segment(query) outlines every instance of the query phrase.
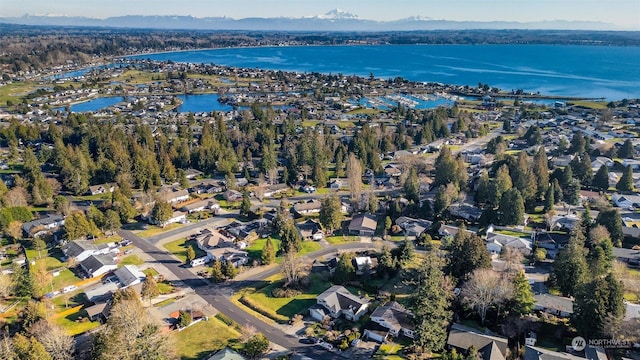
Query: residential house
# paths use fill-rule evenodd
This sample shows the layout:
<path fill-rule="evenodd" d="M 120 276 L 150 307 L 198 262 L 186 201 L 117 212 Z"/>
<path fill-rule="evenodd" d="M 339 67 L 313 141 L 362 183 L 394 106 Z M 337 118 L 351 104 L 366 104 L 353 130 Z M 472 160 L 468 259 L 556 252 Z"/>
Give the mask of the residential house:
<path fill-rule="evenodd" d="M 185 171 L 185 177 L 189 180 L 191 180 L 203 175 L 203 172 L 200 171 L 192 168 L 190 168 Z"/>
<path fill-rule="evenodd" d="M 70 242 L 62 248 L 63 252 L 67 258 L 74 258 L 78 262 L 82 261 L 92 255 L 108 254 L 111 250 L 107 244 L 96 244 L 92 241 L 82 240 L 75 240 Z"/>
<path fill-rule="evenodd" d="M 288 185 L 284 183 L 279 183 L 281 184 L 276 184 L 267 186 L 265 190 L 264 195 L 266 197 L 272 197 L 276 195 L 287 191 L 291 189 Z"/>
<path fill-rule="evenodd" d="M 220 193 L 224 191 L 224 186 L 220 184 L 220 181 L 212 179 L 208 179 L 201 182 L 189 188 L 189 193 L 202 194 L 211 194 Z"/>
<path fill-rule="evenodd" d="M 247 252 L 229 247 L 231 248 L 215 248 L 207 250 L 207 258 L 208 258 L 214 261 L 220 261 L 226 263 L 232 263 L 235 267 L 239 267 L 248 264 L 250 259 Z"/>
<path fill-rule="evenodd" d="M 569 239 L 568 235 L 554 233 L 544 232 L 538 232 L 534 234 L 534 238 L 537 246 L 543 248 L 547 250 L 547 257 L 553 259 L 555 258 L 559 251 L 565 247 L 568 243 Z"/>
<path fill-rule="evenodd" d="M 247 359 L 232 349 L 225 347 L 224 349 L 220 350 L 214 354 L 209 356 L 210 357 L 205 358 L 205 360 L 243 360 Z"/>
<path fill-rule="evenodd" d="M 81 268 L 86 272 L 88 276 L 92 278 L 100 276 L 109 272 L 117 269 L 117 265 L 112 255 L 104 254 L 97 255 L 91 255 L 82 261 L 80 263 Z"/>
<path fill-rule="evenodd" d="M 558 215 L 553 217 L 552 222 L 552 229 L 558 229 L 563 230 L 572 231 L 573 229 L 580 220 L 577 216 L 573 215 Z"/>
<path fill-rule="evenodd" d="M 487 335 L 477 332 L 473 329 L 457 324 L 453 324 L 449 333 L 447 340 L 447 346 L 450 350 L 455 348 L 460 353 L 466 354 L 472 346 L 477 350 L 482 359 L 491 360 L 505 360 L 509 348 L 508 343 L 508 339 L 500 337 Z"/>
<path fill-rule="evenodd" d="M 96 304 L 97 303 L 106 301 L 111 298 L 114 293 L 119 289 L 118 285 L 114 282 L 107 282 L 107 283 L 94 286 L 84 290 L 84 293 L 89 302 Z"/>
<path fill-rule="evenodd" d="M 224 199 L 229 202 L 238 202 L 243 200 L 243 195 L 240 191 L 233 190 L 229 190 L 225 191 L 223 195 Z"/>
<path fill-rule="evenodd" d="M 486 237 L 487 247 L 492 254 L 494 253 L 497 247 L 503 248 L 508 247 L 512 249 L 517 250 L 526 256 L 530 255 L 532 251 L 532 241 L 518 237 L 496 233 L 492 231 L 488 231 Z"/>
<path fill-rule="evenodd" d="M 107 320 L 112 307 L 112 302 L 100 302 L 88 307 L 85 310 L 90 321 L 94 322 L 97 321 L 104 324 Z"/>
<path fill-rule="evenodd" d="M 193 237 L 196 241 L 197 246 L 207 254 L 206 259 L 213 261 L 217 261 L 230 262 L 237 267 L 248 264 L 249 260 L 248 253 L 237 248 L 234 235 L 223 229 L 210 230 L 206 229 L 199 234 Z"/>
<path fill-rule="evenodd" d="M 350 235 L 365 236 L 369 237 L 373 236 L 376 230 L 377 226 L 377 216 L 370 214 L 361 214 L 354 216 L 348 226 L 348 231 Z"/>
<path fill-rule="evenodd" d="M 192 213 L 205 211 L 206 210 L 213 210 L 211 211 L 216 212 L 221 208 L 218 202 L 214 200 L 210 199 L 202 199 L 204 200 L 197 201 L 186 205 L 181 208 L 181 210 L 190 214 Z"/>
<path fill-rule="evenodd" d="M 574 156 L 572 155 L 566 155 L 562 156 L 559 156 L 554 158 L 553 161 L 553 165 L 556 167 L 566 167 L 572 161 Z"/>
<path fill-rule="evenodd" d="M 171 216 L 170 218 L 163 222 L 159 223 L 153 221 L 151 217 L 148 218 L 148 221 L 153 224 L 156 225 L 163 227 L 173 223 L 183 223 L 187 222 L 186 213 L 181 211 L 174 211 Z"/>
<path fill-rule="evenodd" d="M 64 218 L 62 215 L 54 214 L 48 214 L 41 218 L 22 224 L 22 229 L 26 236 L 29 237 L 38 238 L 53 232 L 55 230 L 64 225 Z"/>
<path fill-rule="evenodd" d="M 402 175 L 402 171 L 397 167 L 395 165 L 389 164 L 384 167 L 384 171 L 387 176 L 392 177 L 399 177 Z"/>
<path fill-rule="evenodd" d="M 466 204 L 454 204 L 449 206 L 448 210 L 451 215 L 470 221 L 475 222 L 479 220 L 482 213 L 481 209 L 472 205 Z"/>
<path fill-rule="evenodd" d="M 344 287 L 335 284 L 317 297 L 317 304 L 310 308 L 311 316 L 318 321 L 322 321 L 326 315 L 334 319 L 344 316 L 348 321 L 358 321 L 367 311 L 370 301 L 352 294 Z"/>
<path fill-rule="evenodd" d="M 349 183 L 347 179 L 333 178 L 329 180 L 329 188 L 333 190 L 347 189 L 349 187 Z"/>
<path fill-rule="evenodd" d="M 303 240 L 310 240 L 319 241 L 324 239 L 324 233 L 319 223 L 310 219 L 302 223 L 297 223 L 296 226 Z"/>
<path fill-rule="evenodd" d="M 597 172 L 600 168 L 601 166 L 605 166 L 608 168 L 612 168 L 614 165 L 614 161 L 607 157 L 597 157 L 591 162 L 593 173 Z"/>
<path fill-rule="evenodd" d="M 633 171 L 640 170 L 640 160 L 636 159 L 623 159 L 622 164 L 626 169 L 627 166 L 631 166 Z"/>
<path fill-rule="evenodd" d="M 114 275 L 118 278 L 122 288 L 136 285 L 140 283 L 146 279 L 146 275 L 135 265 L 125 265 L 120 268 L 114 271 Z"/>
<path fill-rule="evenodd" d="M 372 258 L 368 256 L 357 256 L 352 259 L 352 264 L 356 271 L 356 275 L 363 275 L 366 273 L 373 274 L 376 272 L 376 268 L 378 264 L 378 258 Z"/>
<path fill-rule="evenodd" d="M 410 338 L 414 338 L 414 333 L 415 327 L 412 321 L 412 313 L 400 304 L 394 301 L 392 301 L 377 307 L 370 317 L 371 321 L 387 329 L 389 334 L 396 338 L 400 336 L 400 334 Z M 364 335 L 367 336 L 367 330 L 365 330 Z"/>
<path fill-rule="evenodd" d="M 640 250 L 638 250 L 623 248 L 613 247 L 613 254 L 616 259 L 627 264 L 632 267 L 640 267 Z"/>
<path fill-rule="evenodd" d="M 258 237 L 262 235 L 267 235 L 271 233 L 271 229 L 269 220 L 262 218 L 264 219 L 258 219 L 245 223 L 235 222 L 225 227 L 224 229 L 237 238 L 243 240 L 250 240 Z"/>
<path fill-rule="evenodd" d="M 640 195 L 637 194 L 633 195 L 623 195 L 616 193 L 612 195 L 612 200 L 614 204 L 618 207 L 625 209 L 632 209 L 636 207 L 640 207 Z"/>
<path fill-rule="evenodd" d="M 89 189 L 87 193 L 90 195 L 97 195 L 102 194 L 111 193 L 115 190 L 113 184 L 100 184 L 98 185 L 94 185 L 89 187 Z"/>
<path fill-rule="evenodd" d="M 189 199 L 189 194 L 188 190 L 169 187 L 163 187 L 157 191 L 156 195 L 159 201 L 166 202 L 172 204 L 176 204 L 185 201 Z"/>
<path fill-rule="evenodd" d="M 563 297 L 553 295 L 549 294 L 535 294 L 534 297 L 535 303 L 534 310 L 545 312 L 553 315 L 566 318 L 570 317 L 573 313 L 573 300 Z"/>
<path fill-rule="evenodd" d="M 455 237 L 461 229 L 459 227 L 447 225 L 441 225 L 439 229 L 438 230 L 438 234 L 443 237 L 448 237 L 446 236 Z M 469 230 L 464 230 L 467 232 L 471 234 L 475 234 L 474 232 Z"/>
<path fill-rule="evenodd" d="M 412 237 L 416 237 L 418 236 L 431 227 L 432 223 L 431 221 L 423 219 L 418 219 L 402 216 L 396 219 L 396 225 L 400 226 L 404 231 L 405 235 Z"/>
<path fill-rule="evenodd" d="M 304 202 L 300 202 L 296 203 L 293 207 L 294 211 L 301 216 L 313 214 L 316 214 L 320 212 L 321 205 L 321 201 L 313 199 L 311 199 Z"/>

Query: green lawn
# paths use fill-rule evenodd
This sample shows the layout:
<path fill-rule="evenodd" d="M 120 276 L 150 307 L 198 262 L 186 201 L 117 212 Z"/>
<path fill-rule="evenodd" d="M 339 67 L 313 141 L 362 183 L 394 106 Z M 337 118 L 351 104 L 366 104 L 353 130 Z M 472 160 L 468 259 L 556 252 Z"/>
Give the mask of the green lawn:
<path fill-rule="evenodd" d="M 165 282 L 159 282 L 161 283 L 157 283 L 158 289 L 160 292 L 160 294 L 169 294 L 173 292 L 174 291 L 174 287 L 169 283 Z"/>
<path fill-rule="evenodd" d="M 182 360 L 203 359 L 212 352 L 223 348 L 232 343 L 236 342 L 240 335 L 233 327 L 228 326 L 218 319 L 214 317 L 209 317 L 208 321 L 202 321 L 179 332 L 174 332 L 177 356 Z"/>
<path fill-rule="evenodd" d="M 78 311 L 65 317 L 56 318 L 54 322 L 63 327 L 69 336 L 74 336 L 96 328 L 101 324 L 98 322 L 91 322 L 86 319 L 87 313 L 82 309 Z M 81 320 L 82 317 L 85 320 Z"/>
<path fill-rule="evenodd" d="M 137 265 L 135 266 L 141 265 L 145 263 L 146 262 L 136 255 L 130 255 L 122 259 L 122 261 L 117 265 L 120 267 L 126 265 Z"/>
<path fill-rule="evenodd" d="M 312 241 L 303 241 L 301 246 L 300 255 L 303 255 L 322 249 L 322 247 L 318 242 Z"/>
<path fill-rule="evenodd" d="M 330 236 L 325 238 L 326 241 L 332 245 L 336 245 L 359 241 L 360 240 L 356 237 L 348 236 L 339 235 L 335 236 Z"/>
<path fill-rule="evenodd" d="M 374 356 L 375 359 L 386 359 L 384 360 L 391 359 L 395 360 L 398 359 L 405 359 L 401 356 L 399 354 L 402 349 L 401 345 L 393 343 L 386 343 L 382 344 Z"/>
<path fill-rule="evenodd" d="M 52 281 L 54 290 L 60 290 L 65 287 L 76 283 L 82 280 L 74 275 L 72 271 L 68 269 L 63 269 L 58 276 L 52 278 Z M 46 292 L 50 291 L 50 288 L 47 286 L 44 287 L 48 289 Z"/>
<path fill-rule="evenodd" d="M 276 298 L 271 295 L 272 291 L 277 288 L 282 287 L 283 283 L 279 275 L 271 279 L 273 280 L 270 284 L 257 290 L 249 288 L 244 291 L 242 296 L 248 299 L 253 304 L 257 305 L 261 313 L 277 321 L 281 321 L 290 318 L 296 314 L 302 313 L 315 303 L 318 295 L 330 287 L 330 283 L 322 280 L 318 277 L 312 275 L 310 287 L 307 292 L 290 298 Z"/>
<path fill-rule="evenodd" d="M 158 271 L 153 268 L 154 267 L 150 267 L 144 270 L 143 269 L 143 273 L 147 276 L 154 277 L 158 275 L 159 275 Z"/>
<path fill-rule="evenodd" d="M 114 234 L 116 235 L 100 237 L 93 242 L 96 244 L 104 244 L 114 242 L 118 242 L 122 240 L 122 237 L 118 236 L 120 235 Z"/>
<path fill-rule="evenodd" d="M 144 238 L 145 237 L 149 237 L 157 235 L 174 229 L 179 228 L 183 226 L 183 224 L 175 223 L 171 223 L 173 224 L 169 224 L 163 228 L 158 226 L 153 225 L 149 225 L 147 229 L 139 232 L 137 232 L 137 235 Z"/>
<path fill-rule="evenodd" d="M 206 253 L 197 247 L 195 240 L 186 240 L 186 238 L 183 238 L 164 244 L 164 248 L 178 258 L 181 262 L 186 262 L 186 251 L 189 246 L 191 246 L 195 249 L 196 258 L 206 256 Z"/>
<path fill-rule="evenodd" d="M 249 257 L 250 257 L 254 260 L 258 260 L 261 258 L 262 250 L 266 243 L 267 239 L 257 239 L 249 246 L 245 250 L 249 253 Z M 272 238 L 272 244 L 274 245 L 274 249 L 277 254 L 278 249 L 279 251 L 281 241 L 277 239 Z"/>

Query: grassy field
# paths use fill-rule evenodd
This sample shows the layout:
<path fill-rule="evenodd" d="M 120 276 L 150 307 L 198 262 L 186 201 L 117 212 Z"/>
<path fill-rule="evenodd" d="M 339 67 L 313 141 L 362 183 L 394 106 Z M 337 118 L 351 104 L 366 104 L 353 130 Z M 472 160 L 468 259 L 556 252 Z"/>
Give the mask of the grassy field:
<path fill-rule="evenodd" d="M 405 359 L 401 356 L 399 354 L 402 349 L 401 345 L 393 343 L 386 343 L 382 344 L 374 356 L 374 359 L 386 359 L 384 360 L 391 359 L 395 360 L 398 359 Z"/>
<path fill-rule="evenodd" d="M 300 251 L 300 255 L 304 255 L 321 249 L 322 247 L 320 244 L 314 241 L 302 241 L 302 246 Z"/>
<path fill-rule="evenodd" d="M 219 350 L 232 343 L 236 343 L 241 335 L 232 327 L 228 326 L 218 319 L 210 316 L 208 321 L 202 321 L 179 332 L 174 332 L 176 355 L 182 360 L 203 359 L 212 352 Z"/>
<path fill-rule="evenodd" d="M 186 262 L 186 251 L 189 246 L 191 246 L 195 249 L 196 258 L 206 256 L 206 253 L 197 247 L 195 240 L 187 240 L 183 238 L 165 244 L 164 248 L 178 258 L 181 262 Z"/>
<path fill-rule="evenodd" d="M 593 109 L 597 109 L 601 110 L 603 109 L 607 109 L 607 104 L 606 102 L 592 101 L 571 101 L 572 105 L 580 106 Z"/>
<path fill-rule="evenodd" d="M 118 242 L 122 240 L 122 237 L 116 234 L 115 235 L 109 236 L 105 236 L 95 240 L 94 243 L 97 244 L 102 244 L 114 242 Z"/>
<path fill-rule="evenodd" d="M 145 230 L 138 232 L 136 232 L 137 235 L 144 238 L 145 237 L 149 237 L 157 235 L 171 230 L 179 228 L 183 226 L 183 224 L 173 223 L 168 225 L 163 228 L 157 226 L 153 226 L 151 225 Z"/>

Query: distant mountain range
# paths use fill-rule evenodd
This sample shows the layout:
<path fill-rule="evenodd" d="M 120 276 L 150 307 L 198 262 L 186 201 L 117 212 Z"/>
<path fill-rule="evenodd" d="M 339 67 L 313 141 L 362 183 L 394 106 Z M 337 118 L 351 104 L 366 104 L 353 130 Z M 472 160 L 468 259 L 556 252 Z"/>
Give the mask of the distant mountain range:
<path fill-rule="evenodd" d="M 361 19 L 356 15 L 338 9 L 334 9 L 325 14 L 310 17 L 294 18 L 281 17 L 275 18 L 251 18 L 235 19 L 227 17 L 212 17 L 198 18 L 191 16 L 148 16 L 134 15 L 111 17 L 104 19 L 81 17 L 38 15 L 26 15 L 19 17 L 0 17 L 0 23 L 43 26 L 68 26 L 155 29 L 223 30 L 286 31 L 408 31 L 431 30 L 476 30 L 519 29 L 542 30 L 616 30 L 615 26 L 608 23 L 589 21 L 567 21 L 561 20 L 534 22 L 519 22 L 497 21 L 488 22 L 435 20 L 425 17 L 418 16 L 392 21 L 380 21 Z"/>

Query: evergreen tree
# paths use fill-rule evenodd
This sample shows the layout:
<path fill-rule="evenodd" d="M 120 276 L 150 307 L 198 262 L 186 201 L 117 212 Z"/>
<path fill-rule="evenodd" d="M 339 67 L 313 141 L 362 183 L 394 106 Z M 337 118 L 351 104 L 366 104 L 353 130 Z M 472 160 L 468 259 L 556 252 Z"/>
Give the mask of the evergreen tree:
<path fill-rule="evenodd" d="M 274 262 L 275 260 L 275 250 L 271 237 L 268 237 L 266 241 L 265 245 L 262 250 L 261 257 L 261 263 L 264 265 L 268 265 Z"/>
<path fill-rule="evenodd" d="M 524 202 L 522 197 L 518 189 L 512 188 L 504 193 L 500 202 L 499 213 L 500 211 L 500 220 L 503 225 L 517 225 L 522 223 L 524 215 Z"/>
<path fill-rule="evenodd" d="M 481 204 L 485 203 L 489 200 L 491 183 L 487 172 L 484 168 L 481 172 L 478 182 L 478 185 L 476 190 L 475 199 L 476 202 Z"/>
<path fill-rule="evenodd" d="M 582 227 L 579 223 L 574 229 L 568 244 L 565 248 L 560 251 L 555 260 L 554 265 L 554 275 L 555 281 L 563 295 L 570 296 L 575 295 L 578 288 L 586 279 L 588 275 L 588 267 L 586 259 L 585 238 Z"/>
<path fill-rule="evenodd" d="M 533 160 L 533 173 L 537 181 L 537 189 L 536 193 L 538 198 L 540 198 L 546 194 L 548 190 L 549 186 L 549 173 L 547 155 L 544 146 L 540 146 Z"/>
<path fill-rule="evenodd" d="M 341 204 L 339 199 L 337 196 L 333 195 L 322 200 L 320 209 L 319 218 L 320 223 L 327 232 L 327 233 L 332 234 L 334 230 L 338 229 L 340 228 L 343 217 L 341 210 Z"/>
<path fill-rule="evenodd" d="M 403 188 L 404 193 L 406 198 L 411 201 L 415 204 L 419 204 L 420 200 L 419 184 L 417 175 L 415 170 L 412 166 L 409 170 L 408 175 L 404 183 Z"/>
<path fill-rule="evenodd" d="M 15 353 L 16 359 L 23 360 L 52 360 L 51 356 L 46 350 L 42 344 L 34 337 L 28 338 L 18 332 L 13 339 L 13 348 Z"/>
<path fill-rule="evenodd" d="M 211 270 L 210 278 L 213 282 L 218 283 L 223 282 L 225 279 L 224 275 L 222 271 L 222 266 L 221 261 L 217 260 L 213 262 Z"/>
<path fill-rule="evenodd" d="M 520 316 L 528 314 L 532 312 L 535 302 L 531 286 L 522 270 L 513 278 L 512 282 L 514 291 L 513 295 L 512 304 L 509 311 L 516 316 Z"/>
<path fill-rule="evenodd" d="M 459 281 L 464 281 L 470 273 L 477 269 L 482 269 L 491 268 L 491 259 L 483 240 L 478 235 L 468 232 L 463 226 L 456 235 L 448 249 L 447 263 L 445 267 L 445 272 Z"/>
<path fill-rule="evenodd" d="M 552 184 L 554 195 L 554 199 L 556 204 L 562 201 L 563 201 L 563 191 L 561 187 L 560 186 L 558 179 L 557 178 L 553 180 Z"/>
<path fill-rule="evenodd" d="M 287 253 L 291 251 L 299 252 L 301 248 L 302 239 L 292 220 L 288 218 L 283 227 L 280 231 L 281 245 L 280 251 L 283 253 Z"/>
<path fill-rule="evenodd" d="M 580 193 L 581 185 L 578 179 L 574 179 L 568 183 L 565 187 L 564 199 L 568 204 L 573 205 L 578 205 L 580 201 Z"/>
<path fill-rule="evenodd" d="M 597 217 L 596 222 L 597 225 L 602 225 L 606 228 L 610 235 L 612 243 L 616 246 L 621 246 L 623 241 L 624 235 L 622 231 L 622 222 L 620 214 L 618 210 L 614 208 L 608 208 L 600 211 Z"/>
<path fill-rule="evenodd" d="M 196 255 L 196 253 L 193 247 L 194 246 L 188 246 L 185 253 L 186 257 L 186 262 L 187 264 L 191 263 L 191 261 L 195 259 Z"/>
<path fill-rule="evenodd" d="M 412 261 L 415 255 L 415 248 L 412 241 L 411 241 L 407 238 L 406 237 L 400 248 L 400 256 L 399 258 L 401 263 L 406 264 Z"/>
<path fill-rule="evenodd" d="M 269 349 L 270 344 L 268 339 L 261 333 L 257 333 L 249 338 L 243 346 L 242 351 L 249 359 L 254 359 L 261 358 Z"/>
<path fill-rule="evenodd" d="M 222 264 L 222 272 L 226 279 L 233 279 L 237 275 L 239 271 L 232 262 L 228 261 L 224 261 Z"/>
<path fill-rule="evenodd" d="M 353 265 L 353 254 L 349 253 L 342 253 L 338 261 L 336 269 L 333 276 L 334 282 L 340 284 L 344 284 L 352 280 L 355 276 L 356 269 Z"/>
<path fill-rule="evenodd" d="M 605 338 L 608 334 L 605 333 L 605 325 L 609 317 L 619 321 L 624 315 L 625 311 L 624 298 L 623 300 L 624 288 L 621 282 L 615 278 L 613 274 L 609 273 L 605 277 L 599 276 L 594 278 L 589 282 L 579 287 L 575 297 L 573 321 L 579 334 L 587 338 Z"/>
<path fill-rule="evenodd" d="M 618 151 L 618 156 L 622 159 L 632 159 L 634 158 L 634 154 L 635 152 L 633 148 L 633 145 L 630 139 L 626 139 L 625 141 Z"/>
<path fill-rule="evenodd" d="M 553 187 L 549 186 L 551 187 L 548 187 L 545 195 L 544 211 L 545 213 L 550 211 L 554 209 L 555 200 L 554 195 Z"/>
<path fill-rule="evenodd" d="M 450 298 L 451 290 L 440 268 L 441 262 L 439 258 L 433 254 L 429 253 L 418 270 L 418 274 L 415 278 L 415 289 L 409 300 L 409 308 L 414 314 L 415 333 L 414 344 L 427 352 L 436 352 L 442 350 L 445 346 L 447 335 L 447 330 L 452 314 L 450 310 Z"/>
<path fill-rule="evenodd" d="M 251 209 L 251 204 L 248 193 L 245 190 L 243 193 L 243 198 L 240 209 L 240 215 L 246 216 L 250 213 Z"/>
<path fill-rule="evenodd" d="M 498 168 L 495 179 L 491 184 L 490 191 L 489 200 L 492 204 L 496 206 L 499 204 L 503 194 L 512 188 L 513 184 L 509 173 L 509 169 L 506 164 Z"/>
<path fill-rule="evenodd" d="M 598 170 L 595 175 L 592 182 L 592 186 L 597 189 L 601 191 L 606 191 L 609 187 L 609 173 L 608 168 L 607 166 L 603 164 Z"/>
<path fill-rule="evenodd" d="M 151 219 L 154 224 L 157 224 L 163 227 L 165 226 L 167 221 L 173 216 L 173 210 L 171 206 L 168 202 L 156 201 L 156 202 L 151 212 Z"/>
<path fill-rule="evenodd" d="M 619 181 L 616 185 L 616 189 L 621 192 L 633 192 L 634 190 L 633 175 L 633 171 L 631 165 L 628 165 L 625 169 Z"/>

